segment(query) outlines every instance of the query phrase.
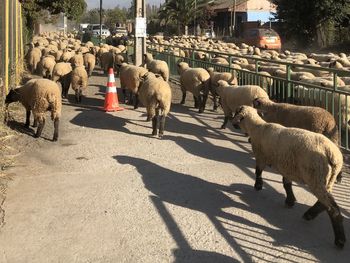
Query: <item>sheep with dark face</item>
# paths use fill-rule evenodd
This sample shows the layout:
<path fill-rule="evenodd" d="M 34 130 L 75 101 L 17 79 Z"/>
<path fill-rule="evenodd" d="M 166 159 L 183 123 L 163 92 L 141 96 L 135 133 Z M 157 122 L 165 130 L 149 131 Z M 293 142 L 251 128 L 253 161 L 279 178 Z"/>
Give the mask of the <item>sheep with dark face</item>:
<path fill-rule="evenodd" d="M 302 129 L 294 128 L 288 128 L 278 124 L 272 123 L 266 123 L 258 114 L 255 108 L 247 106 L 242 106 L 237 109 L 232 122 L 233 125 L 238 125 L 246 131 L 251 139 L 252 148 L 256 161 L 256 169 L 255 173 L 258 179 L 267 165 L 271 166 L 279 172 L 283 177 L 283 184 L 286 191 L 287 197 L 285 201 L 288 206 L 294 206 L 295 198 L 292 188 L 292 181 L 307 185 L 310 190 L 318 199 L 316 203 L 304 213 L 303 218 L 306 220 L 313 220 L 317 215 L 326 210 L 331 220 L 335 237 L 335 245 L 340 248 L 343 248 L 346 240 L 343 224 L 343 217 L 331 193 L 338 174 L 342 171 L 343 157 L 341 152 L 335 144 L 323 135 Z"/>
<path fill-rule="evenodd" d="M 62 105 L 61 98 L 60 89 L 58 85 L 54 82 L 50 80 L 46 79 L 32 79 L 22 86 L 16 89 L 10 90 L 9 94 L 6 97 L 5 103 L 7 109 L 9 104 L 18 101 L 20 101 L 26 110 L 26 121 L 25 126 L 29 128 L 30 122 L 30 115 L 33 111 L 34 119 L 34 128 L 38 122 L 37 133 L 36 131 L 35 137 L 40 137 L 45 124 L 45 113 L 50 110 L 51 114 L 51 118 L 54 122 L 54 130 L 53 141 L 57 141 L 59 132 L 58 131 Z"/>

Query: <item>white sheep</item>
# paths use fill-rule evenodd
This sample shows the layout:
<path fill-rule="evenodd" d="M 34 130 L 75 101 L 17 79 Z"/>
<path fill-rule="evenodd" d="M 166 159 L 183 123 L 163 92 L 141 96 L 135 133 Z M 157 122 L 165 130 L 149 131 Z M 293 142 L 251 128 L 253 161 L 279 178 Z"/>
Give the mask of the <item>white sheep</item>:
<path fill-rule="evenodd" d="M 199 113 L 204 112 L 206 102 L 210 88 L 210 75 L 205 69 L 201 68 L 190 68 L 186 62 L 180 62 L 178 65 L 178 71 L 180 75 L 180 80 L 182 93 L 183 93 L 181 102 L 179 103 L 183 104 L 185 103 L 186 95 L 186 90 L 192 93 L 194 97 L 195 103 L 195 108 L 199 108 Z"/>
<path fill-rule="evenodd" d="M 130 92 L 130 96 L 128 102 L 128 103 L 132 103 L 132 96 L 135 95 L 134 108 L 135 109 L 139 108 L 138 107 L 138 97 L 137 95 L 139 86 L 140 86 L 141 77 L 149 71 L 143 67 L 133 66 L 135 65 L 130 65 L 126 63 L 122 63 L 119 70 L 120 70 L 120 82 L 121 88 L 123 92 L 124 98 L 124 102 L 126 102 L 126 98 L 127 96 L 126 91 L 129 90 Z"/>
<path fill-rule="evenodd" d="M 94 55 L 90 53 L 86 53 L 85 55 L 84 53 L 84 65 L 87 70 L 89 78 L 91 76 L 93 71 L 95 67 L 96 61 L 96 59 L 95 55 Z"/>
<path fill-rule="evenodd" d="M 62 96 L 63 98 L 67 98 L 67 96 L 69 88 L 71 81 L 71 77 L 72 67 L 70 63 L 60 62 L 55 64 L 52 75 L 52 80 L 56 82 L 58 81 L 61 83 L 62 89 Z"/>
<path fill-rule="evenodd" d="M 50 80 L 46 79 L 32 79 L 22 86 L 16 89 L 12 89 L 6 97 L 5 103 L 8 105 L 13 102 L 20 101 L 26 110 L 26 119 L 25 126 L 29 128 L 30 122 L 30 115 L 32 110 L 34 117 L 34 127 L 38 122 L 38 127 L 36 132 L 35 137 L 40 137 L 45 124 L 45 113 L 50 110 L 51 114 L 51 118 L 54 122 L 54 129 L 53 142 L 58 140 L 59 131 L 58 131 L 62 105 L 61 98 L 60 89 L 56 83 Z"/>
<path fill-rule="evenodd" d="M 253 106 L 254 99 L 259 98 L 268 98 L 268 95 L 261 87 L 253 85 L 237 86 L 229 86 L 227 82 L 222 80 L 218 81 L 217 93 L 220 97 L 221 105 L 224 112 L 224 121 L 221 127 L 222 129 L 226 128 L 228 120 L 232 118 L 232 115 L 238 106 L 244 105 Z"/>
<path fill-rule="evenodd" d="M 215 92 L 217 88 L 219 79 L 220 80 L 223 80 L 227 82 L 230 85 L 234 86 L 238 85 L 238 83 L 236 75 L 234 73 L 226 72 L 215 72 L 213 67 L 209 67 L 207 70 L 210 76 L 210 90 L 213 96 L 214 106 L 213 110 L 217 110 L 218 104 L 217 106 L 216 92 Z"/>
<path fill-rule="evenodd" d="M 145 54 L 144 55 L 144 61 L 148 70 L 156 74 L 160 74 L 166 82 L 167 81 L 169 80 L 169 68 L 166 62 L 161 60 L 154 60 L 152 54 L 148 53 L 147 53 Z"/>
<path fill-rule="evenodd" d="M 88 81 L 88 74 L 85 69 L 84 66 L 79 66 L 74 68 L 71 74 L 71 82 L 72 88 L 75 92 L 75 96 L 76 102 L 78 102 L 80 103 L 82 99 L 82 93 L 87 89 Z"/>
<path fill-rule="evenodd" d="M 162 137 L 164 133 L 165 123 L 166 117 L 170 110 L 172 96 L 171 91 L 170 85 L 159 76 L 157 76 L 151 72 L 148 72 L 141 77 L 141 81 L 140 86 L 138 90 L 138 97 L 142 104 L 146 107 L 147 113 L 147 120 L 152 120 L 152 126 L 153 130 L 152 135 L 157 135 L 157 128 L 159 125 L 159 137 Z M 159 124 L 159 115 L 161 111 L 161 118 Z"/>
<path fill-rule="evenodd" d="M 32 74 L 36 72 L 37 66 L 40 61 L 41 57 L 41 50 L 38 48 L 36 46 L 35 48 L 33 43 L 30 43 L 30 48 L 26 56 L 26 58 L 28 65 L 29 69 Z"/>
<path fill-rule="evenodd" d="M 335 144 L 323 135 L 302 129 L 294 128 L 287 128 L 281 125 L 273 123 L 266 123 L 258 114 L 255 108 L 247 106 L 242 106 L 237 109 L 232 122 L 233 126 L 239 124 L 241 128 L 245 130 L 250 137 L 252 148 L 256 161 L 256 184 L 266 166 L 271 166 L 279 172 L 283 177 L 283 183 L 287 196 L 285 201 L 288 206 L 294 206 L 295 198 L 292 188 L 292 181 L 299 183 L 306 184 L 318 200 L 315 204 L 304 213 L 303 218 L 307 220 L 313 219 L 322 211 L 326 210 L 331 220 L 335 237 L 335 245 L 340 248 L 343 248 L 346 241 L 343 225 L 343 217 L 337 204 L 331 194 L 334 183 L 338 175 L 341 171 L 343 163 L 343 157 L 341 152 Z"/>

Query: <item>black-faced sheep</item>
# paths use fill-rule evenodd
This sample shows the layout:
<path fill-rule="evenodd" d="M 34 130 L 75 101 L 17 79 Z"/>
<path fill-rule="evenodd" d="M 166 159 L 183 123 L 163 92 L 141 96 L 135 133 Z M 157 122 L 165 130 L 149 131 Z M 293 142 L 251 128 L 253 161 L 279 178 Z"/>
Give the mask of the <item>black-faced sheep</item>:
<path fill-rule="evenodd" d="M 26 119 L 25 126 L 29 128 L 30 122 L 30 115 L 32 110 L 34 117 L 34 124 L 38 123 L 38 127 L 36 132 L 35 137 L 40 137 L 45 124 L 45 113 L 50 110 L 51 114 L 51 118 L 54 122 L 54 130 L 53 141 L 57 141 L 59 133 L 59 121 L 61 114 L 61 109 L 62 107 L 60 90 L 59 86 L 54 82 L 50 80 L 46 79 L 32 79 L 22 86 L 16 89 L 12 89 L 7 96 L 5 102 L 8 105 L 13 102 L 20 101 L 26 110 Z"/>
<path fill-rule="evenodd" d="M 304 213 L 303 218 L 307 220 L 313 219 L 322 211 L 326 210 L 331 220 L 335 237 L 335 245 L 342 249 L 346 241 L 343 225 L 343 217 L 331 193 L 335 181 L 342 168 L 343 162 L 343 157 L 341 152 L 335 144 L 323 135 L 305 130 L 296 128 L 287 128 L 281 125 L 273 123 L 266 123 L 258 114 L 255 108 L 247 106 L 241 106 L 236 110 L 236 114 L 232 121 L 233 126 L 239 124 L 250 136 L 252 147 L 256 161 L 256 176 L 261 177 L 262 172 L 266 166 L 271 166 L 279 172 L 283 177 L 283 183 L 287 196 L 285 201 L 288 206 L 294 206 L 295 198 L 292 188 L 292 181 L 308 185 L 310 190 L 318 199 L 316 203 Z"/>

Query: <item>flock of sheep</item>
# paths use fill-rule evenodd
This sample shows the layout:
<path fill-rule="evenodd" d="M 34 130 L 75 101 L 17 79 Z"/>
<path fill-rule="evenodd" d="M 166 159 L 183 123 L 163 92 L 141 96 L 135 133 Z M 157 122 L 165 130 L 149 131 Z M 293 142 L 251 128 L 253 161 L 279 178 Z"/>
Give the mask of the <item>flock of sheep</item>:
<path fill-rule="evenodd" d="M 191 68 L 187 62 L 179 62 L 177 65 L 183 97 L 181 103 L 185 102 L 187 91 L 193 94 L 196 108 L 202 113 L 205 109 L 206 102 L 210 92 L 214 99 L 214 111 L 218 106 L 217 95 L 224 113 L 224 122 L 221 128 L 225 128 L 229 121 L 248 135 L 256 160 L 256 172 L 255 190 L 261 190 L 263 185 L 262 172 L 266 166 L 273 166 L 283 177 L 283 185 L 287 196 L 285 202 L 288 206 L 294 206 L 295 198 L 292 188 L 292 181 L 306 184 L 318 200 L 303 216 L 307 221 L 313 219 L 326 209 L 333 227 L 336 247 L 343 248 L 346 241 L 343 225 L 343 217 L 331 193 L 335 181 L 340 183 L 343 157 L 338 145 L 338 128 L 334 117 L 324 109 L 310 106 L 299 106 L 283 103 L 276 103 L 270 100 L 264 86 L 250 85 L 238 86 L 238 80 L 234 73 L 226 72 L 217 72 L 212 68 Z M 121 87 L 125 95 L 125 102 L 132 103 L 136 109 L 140 101 L 146 108 L 148 121 L 152 121 L 152 135 L 164 136 L 165 120 L 170 110 L 172 93 L 169 83 L 169 67 L 165 61 L 153 59 L 151 54 L 144 54 L 145 65 L 134 66 L 124 62 L 125 46 L 112 47 L 107 45 L 95 46 L 90 42 L 83 44 L 72 36 L 66 36 L 55 34 L 48 34 L 34 38 L 27 56 L 28 68 L 33 72 L 40 72 L 44 78 L 30 80 L 20 88 L 11 90 L 6 99 L 7 104 L 19 100 L 27 110 L 26 125 L 29 126 L 30 112 L 34 114 L 34 125 L 39 124 L 36 134 L 39 138 L 45 122 L 45 112 L 50 111 L 55 127 L 53 140 L 58 140 L 58 128 L 61 111 L 61 97 L 66 98 L 70 84 L 75 92 L 76 101 L 81 103 L 81 95 L 87 87 L 88 80 L 97 61 L 105 72 L 110 67 L 118 68 Z M 240 48 L 231 43 L 204 41 L 199 38 L 174 38 L 168 41 L 158 38 L 150 38 L 149 44 L 159 43 L 212 50 L 232 54 L 251 54 L 256 57 L 267 58 L 271 60 L 283 60 L 306 64 L 323 65 L 325 58 L 331 56 L 313 54 L 311 58 L 299 53 L 286 52 L 282 54 L 272 51 L 262 51 L 243 45 Z M 317 71 L 301 72 L 295 67 L 292 73 L 292 78 L 320 81 L 328 81 L 328 77 Z M 186 50 L 176 49 L 168 50 L 181 57 L 194 56 L 199 59 L 206 59 L 219 64 L 228 63 L 227 57 L 208 58 L 205 53 L 185 54 Z M 350 65 L 345 55 L 331 57 L 329 67 L 345 67 Z M 250 70 L 255 70 L 248 57 L 232 61 L 233 67 Z M 271 65 L 260 65 L 266 75 L 286 74 L 281 67 L 275 68 Z M 339 78 L 340 87 L 347 88 L 347 79 Z M 57 83 L 61 84 L 61 89 Z"/>

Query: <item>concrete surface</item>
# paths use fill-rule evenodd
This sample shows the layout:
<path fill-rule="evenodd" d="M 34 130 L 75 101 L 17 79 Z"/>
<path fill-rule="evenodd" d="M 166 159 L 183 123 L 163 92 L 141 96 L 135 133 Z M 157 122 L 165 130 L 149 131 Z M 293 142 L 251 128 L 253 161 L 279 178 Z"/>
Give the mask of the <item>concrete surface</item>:
<path fill-rule="evenodd" d="M 302 215 L 315 201 L 314 197 L 302 187 L 295 185 L 294 190 L 298 203 L 290 210 L 283 205 L 285 196 L 281 181 L 281 176 L 270 171 L 264 171 L 264 189 L 258 192 L 253 189 L 255 164 L 247 138 L 234 129 L 219 130 L 223 119 L 222 115 L 208 110 L 200 116 L 192 107 L 194 101 L 188 101 L 185 106 L 179 105 L 180 97 L 178 88 L 174 86 L 174 102 L 171 113 L 166 123 L 165 136 L 161 140 L 150 136 L 152 123 L 145 121 L 144 107 L 135 111 L 128 105 L 123 112 L 105 113 L 98 108 L 103 105 L 103 93 L 107 78 L 96 75 L 91 78 L 87 96 L 81 105 L 75 105 L 72 94 L 70 103 L 65 100 L 62 117 L 59 143 L 51 142 L 53 124 L 48 118 L 42 139 L 36 140 L 25 133 L 17 143 L 25 145 L 26 152 L 20 159 L 16 167 L 11 169 L 12 179 L 8 186 L 6 199 L 3 205 L 5 213 L 5 224 L 0 230 L 0 262 L 192 262 L 349 262 L 350 255 L 349 242 L 341 252 L 333 244 L 333 233 L 328 215 L 324 213 L 311 222 L 303 221 Z M 344 223 L 346 234 L 350 238 L 350 179 L 347 173 L 342 184 L 335 187 L 334 194 L 345 216 Z M 20 129 L 20 124 L 15 122 L 12 127 Z"/>

